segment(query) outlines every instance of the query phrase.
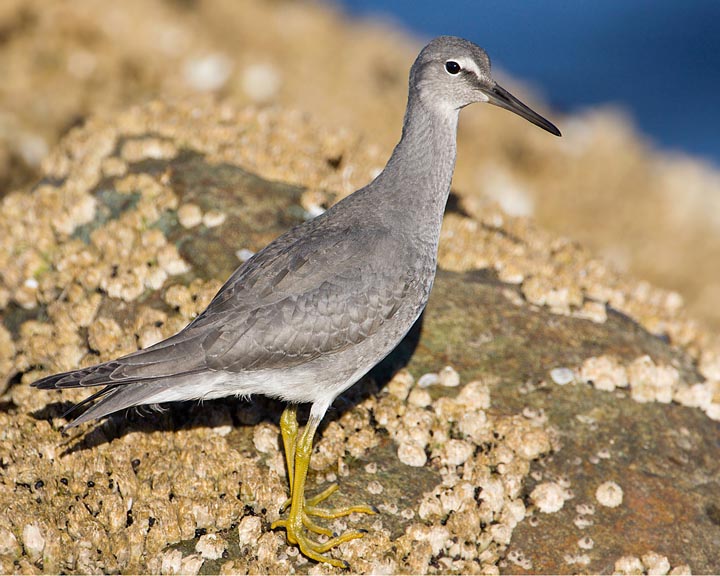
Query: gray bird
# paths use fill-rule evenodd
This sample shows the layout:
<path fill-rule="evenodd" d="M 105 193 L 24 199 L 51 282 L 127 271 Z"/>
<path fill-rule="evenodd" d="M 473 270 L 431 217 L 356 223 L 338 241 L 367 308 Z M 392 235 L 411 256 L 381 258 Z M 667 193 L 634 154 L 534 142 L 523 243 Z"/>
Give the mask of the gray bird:
<path fill-rule="evenodd" d="M 288 541 L 312 559 L 342 567 L 348 564 L 325 553 L 339 544 L 362 536 L 364 531 L 351 531 L 333 538 L 330 531 L 316 524 L 310 516 L 333 518 L 354 512 L 375 513 L 374 509 L 365 505 L 333 510 L 316 506 L 336 490 L 336 484 L 316 497 L 305 499 L 305 482 L 316 429 L 335 398 L 361 378 L 400 342 L 424 309 L 434 281 L 440 231 L 456 158 L 456 128 L 460 109 L 474 102 L 485 102 L 508 109 L 558 137 L 560 131 L 497 84 L 491 76 L 489 58 L 484 50 L 465 39 L 445 36 L 434 39 L 420 53 L 410 71 L 408 100 L 401 138 L 383 171 L 372 181 L 319 216 L 288 231 L 240 266 L 222 287 L 204 312 L 177 334 L 146 349 L 99 365 L 42 378 L 32 385 L 41 389 L 104 386 L 80 405 L 98 400 L 68 427 L 138 405 L 261 394 L 289 402 L 280 421 L 290 485 L 289 515 L 272 526 L 285 528 Z M 310 417 L 301 435 L 295 413 L 298 403 L 311 403 Z M 331 537 L 322 545 L 308 536 L 309 531 Z"/>

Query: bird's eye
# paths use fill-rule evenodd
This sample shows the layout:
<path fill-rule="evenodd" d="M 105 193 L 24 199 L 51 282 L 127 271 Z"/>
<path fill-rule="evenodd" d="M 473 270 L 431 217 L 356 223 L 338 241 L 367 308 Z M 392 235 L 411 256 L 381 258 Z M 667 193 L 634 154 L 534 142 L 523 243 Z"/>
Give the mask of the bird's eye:
<path fill-rule="evenodd" d="M 445 68 L 448 73 L 452 75 L 455 75 L 459 73 L 461 69 L 461 67 L 457 62 L 450 60 L 445 63 Z"/>

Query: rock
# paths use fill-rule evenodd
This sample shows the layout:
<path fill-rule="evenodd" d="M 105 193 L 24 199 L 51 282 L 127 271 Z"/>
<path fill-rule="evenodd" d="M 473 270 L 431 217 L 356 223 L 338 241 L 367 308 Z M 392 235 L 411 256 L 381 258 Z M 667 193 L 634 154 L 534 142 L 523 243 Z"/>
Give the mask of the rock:
<path fill-rule="evenodd" d="M 404 464 L 414 467 L 419 467 L 424 466 L 427 461 L 427 457 L 423 448 L 423 447 L 411 441 L 401 443 L 398 447 L 397 454 L 399 460 Z"/>
<path fill-rule="evenodd" d="M 253 544 L 258 540 L 262 532 L 261 519 L 255 516 L 246 516 L 241 521 L 238 527 L 238 541 L 241 546 Z"/>
<path fill-rule="evenodd" d="M 203 216 L 202 211 L 198 205 L 193 203 L 186 203 L 179 207 L 177 213 L 178 220 L 183 227 L 190 228 L 197 226 L 203 222 Z"/>
<path fill-rule="evenodd" d="M 216 560 L 222 558 L 227 546 L 227 544 L 223 538 L 216 534 L 207 534 L 200 537 L 194 549 L 199 553 L 203 559 L 210 560 Z"/>
<path fill-rule="evenodd" d="M 23 546 L 27 554 L 33 560 L 38 560 L 41 556 L 46 543 L 39 527 L 35 524 L 28 524 L 23 528 L 22 537 Z"/>
<path fill-rule="evenodd" d="M 432 402 L 432 398 L 429 392 L 421 387 L 412 389 L 406 400 L 411 404 L 415 406 L 424 408 L 430 406 Z"/>
<path fill-rule="evenodd" d="M 180 574 L 194 575 L 198 574 L 204 563 L 204 559 L 200 556 L 196 554 L 193 554 L 182 558 Z"/>
<path fill-rule="evenodd" d="M 436 373 L 426 373 L 419 378 L 417 382 L 418 387 L 422 388 L 426 388 L 440 383 L 440 376 Z"/>
<path fill-rule="evenodd" d="M 256 64 L 247 67 L 243 72 L 243 77 L 242 82 L 245 93 L 249 96 L 251 100 L 259 102 L 265 102 L 272 99 L 276 96 L 281 83 L 280 77 L 278 71 L 272 66 L 261 64 Z"/>
<path fill-rule="evenodd" d="M 596 500 L 603 506 L 611 508 L 615 508 L 621 504 L 623 499 L 623 490 L 616 482 L 608 481 L 601 484 L 596 491 Z"/>
<path fill-rule="evenodd" d="M 654 552 L 648 552 L 647 554 L 643 555 L 641 559 L 648 575 L 659 576 L 663 576 L 669 573 L 671 568 L 667 557 L 661 555 Z"/>
<path fill-rule="evenodd" d="M 575 377 L 574 372 L 570 369 L 563 367 L 555 368 L 550 371 L 550 376 L 553 382 L 559 385 L 563 386 L 569 384 L 574 381 Z"/>
<path fill-rule="evenodd" d="M 597 390 L 613 391 L 617 388 L 626 388 L 628 385 L 628 379 L 626 367 L 620 365 L 617 360 L 609 356 L 602 356 L 600 357 L 593 357 L 586 359 L 581 367 L 580 376 L 582 380 L 593 385 Z"/>
<path fill-rule="evenodd" d="M 32 567 L 52 549 L 53 571 L 170 572 L 225 571 L 298 572 L 307 561 L 286 543 L 284 532 L 268 531 L 288 493 L 276 425 L 284 404 L 259 397 L 250 404 L 237 399 L 170 405 L 144 416 L 131 411 L 63 440 L 58 429 L 68 402 L 84 399 L 88 390 L 43 393 L 26 386 L 39 375 L 76 366 L 177 332 L 204 308 L 237 263 L 238 248 L 255 251 L 289 227 L 304 220 L 304 192 L 325 187 L 342 194 L 343 180 L 320 152 L 325 146 L 361 172 L 374 162 L 371 154 L 351 137 L 333 139 L 306 118 L 278 109 L 236 111 L 226 105 L 196 102 L 176 105 L 151 104 L 73 130 L 47 160 L 42 186 L 3 198 L 0 214 L 3 324 L 12 345 L 2 351 L 12 376 L 0 420 L 4 484 L 0 484 L 0 524 L 22 541 L 25 551 L 5 535 L 13 565 Z M 388 565 L 398 572 L 426 569 L 441 557 L 446 571 L 513 571 L 530 564 L 536 572 L 603 571 L 621 557 L 643 558 L 652 550 L 679 570 L 720 571 L 712 543 L 717 537 L 716 490 L 704 480 L 720 475 L 716 441 L 720 424 L 705 415 L 713 404 L 717 352 L 705 332 L 695 331 L 663 293 L 616 276 L 579 247 L 549 238 L 525 219 L 489 217 L 485 223 L 451 211 L 446 218 L 440 258 L 440 270 L 424 317 L 392 355 L 342 398 L 322 428 L 308 484 L 309 492 L 321 491 L 333 477 L 341 487 L 328 506 L 366 501 L 382 510 L 377 518 L 348 519 L 349 526 L 371 529 L 351 567 L 360 574 Z M 628 369 L 630 391 L 616 384 L 612 393 L 582 384 L 587 359 L 606 357 Z M 226 216 L 216 227 L 182 225 L 177 211 L 188 203 Z M 622 506 L 598 505 L 596 490 L 607 479 L 617 479 L 623 490 Z M 458 376 L 458 387 L 423 387 L 414 379 L 440 372 L 449 364 Z M 572 303 L 577 296 L 608 304 L 605 320 L 587 319 Z M 240 544 L 243 555 L 211 559 L 204 547 L 211 540 L 203 531 L 220 535 L 230 555 Z M 532 288 L 539 299 L 554 291 L 568 295 L 540 307 L 523 299 L 525 281 L 543 275 Z M 556 386 L 547 376 L 557 366 L 579 375 L 576 385 Z M 662 384 L 651 389 L 654 402 L 636 402 L 631 395 L 635 382 Z M 494 269 L 519 270 L 519 285 L 502 283 Z M 202 553 L 178 558 L 174 546 L 193 551 L 203 538 Z M 679 391 L 703 384 L 698 402 Z M 663 402 L 666 389 L 692 406 Z M 528 502 L 540 503 L 554 513 L 536 514 Z M 666 330 L 663 339 L 653 335 L 660 319 Z M 118 282 L 117 291 L 103 290 L 109 278 Z M 36 231 L 34 244 L 26 243 L 29 230 Z M 481 254 L 488 265 L 476 271 Z M 665 570 L 661 557 L 652 569 Z M 577 546 L 587 538 L 593 549 Z"/>
<path fill-rule="evenodd" d="M 546 482 L 536 486 L 530 495 L 530 498 L 540 511 L 547 514 L 558 512 L 563 506 L 565 502 L 570 496 L 567 490 L 555 482 Z"/>
<path fill-rule="evenodd" d="M 638 575 L 644 574 L 644 567 L 640 559 L 634 556 L 623 556 L 616 561 L 614 567 L 615 573 L 623 575 L 640 574 Z"/>
<path fill-rule="evenodd" d="M 18 557 L 21 552 L 20 546 L 14 534 L 6 527 L 0 527 L 0 555 L 12 556 L 13 557 Z"/>
<path fill-rule="evenodd" d="M 441 458 L 443 464 L 454 466 L 459 466 L 465 463 L 468 459 L 473 454 L 474 448 L 470 443 L 460 440 L 450 439 L 443 447 L 443 454 Z"/>
<path fill-rule="evenodd" d="M 161 574 L 166 575 L 175 575 L 181 573 L 183 556 L 181 550 L 170 550 L 163 554 L 161 566 Z"/>
<path fill-rule="evenodd" d="M 213 54 L 200 58 L 195 58 L 186 62 L 184 68 L 184 75 L 186 83 L 195 90 L 202 92 L 209 92 L 216 91 L 222 88 L 229 79 L 232 68 L 232 62 L 229 57 L 223 54 Z"/>
<path fill-rule="evenodd" d="M 441 369 L 438 375 L 439 377 L 439 385 L 447 387 L 451 387 L 453 388 L 459 386 L 460 382 L 460 376 L 454 368 L 450 366 L 446 366 Z"/>
<path fill-rule="evenodd" d="M 264 453 L 273 453 L 279 451 L 279 445 L 278 441 L 279 435 L 279 430 L 274 425 L 259 424 L 261 425 L 256 426 L 253 433 L 253 444 L 258 451 Z"/>

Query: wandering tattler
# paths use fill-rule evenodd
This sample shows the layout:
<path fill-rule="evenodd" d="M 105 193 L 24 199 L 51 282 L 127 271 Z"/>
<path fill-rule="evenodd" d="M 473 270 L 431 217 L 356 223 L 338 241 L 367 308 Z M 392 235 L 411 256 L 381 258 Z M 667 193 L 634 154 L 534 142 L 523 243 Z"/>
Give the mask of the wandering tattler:
<path fill-rule="evenodd" d="M 205 310 L 181 332 L 153 346 L 109 362 L 41 379 L 33 384 L 42 389 L 95 386 L 104 387 L 79 405 L 99 400 L 67 426 L 71 427 L 137 405 L 230 396 L 247 397 L 258 393 L 289 402 L 280 420 L 290 486 L 289 515 L 271 526 L 285 528 L 288 540 L 312 559 L 342 567 L 348 564 L 325 554 L 337 545 L 362 536 L 364 531 L 349 531 L 337 537 L 310 517 L 333 518 L 356 512 L 374 513 L 375 509 L 364 505 L 332 510 L 317 507 L 337 489 L 336 484 L 315 497 L 305 499 L 305 485 L 315 431 L 333 401 L 387 355 L 407 333 L 426 305 L 435 277 L 439 236 L 456 157 L 456 128 L 460 109 L 474 102 L 486 102 L 508 109 L 558 137 L 560 131 L 497 84 L 490 75 L 490 61 L 484 50 L 469 41 L 454 37 L 437 37 L 421 51 L 410 71 L 408 100 L 401 138 L 383 171 L 371 182 L 319 216 L 290 230 L 238 267 Z M 302 433 L 298 434 L 297 403 L 311 403 L 310 417 Z M 321 544 L 308 537 L 308 531 L 330 538 Z"/>

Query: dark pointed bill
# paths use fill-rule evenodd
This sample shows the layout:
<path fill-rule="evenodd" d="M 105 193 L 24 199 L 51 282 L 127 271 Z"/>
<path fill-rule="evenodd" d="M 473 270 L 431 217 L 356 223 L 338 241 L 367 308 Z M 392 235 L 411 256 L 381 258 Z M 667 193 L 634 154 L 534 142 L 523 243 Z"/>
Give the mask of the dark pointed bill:
<path fill-rule="evenodd" d="M 549 121 L 531 109 L 510 93 L 496 83 L 491 90 L 483 91 L 488 98 L 490 103 L 515 113 L 534 124 L 557 136 L 561 136 L 561 133 L 557 127 Z"/>

